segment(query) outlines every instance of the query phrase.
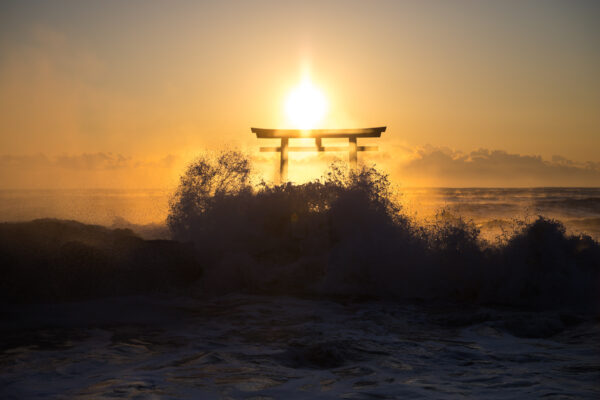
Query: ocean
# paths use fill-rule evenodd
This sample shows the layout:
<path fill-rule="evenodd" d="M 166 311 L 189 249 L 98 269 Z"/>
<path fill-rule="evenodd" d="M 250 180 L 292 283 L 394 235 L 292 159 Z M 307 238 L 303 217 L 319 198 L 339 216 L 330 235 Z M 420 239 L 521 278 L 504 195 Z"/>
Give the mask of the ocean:
<path fill-rule="evenodd" d="M 402 188 L 395 192 L 405 217 L 396 218 L 382 188 L 375 179 L 341 185 L 268 188 L 257 194 L 240 191 L 230 196 L 178 197 L 173 234 L 166 226 L 171 191 L 163 190 L 0 191 L 0 222 L 0 287 L 0 398 L 5 399 L 343 399 L 566 398 L 598 399 L 600 391 L 600 188 Z"/>
<path fill-rule="evenodd" d="M 553 399 L 597 399 L 600 394 L 600 323 L 572 313 L 523 311 L 509 308 L 467 307 L 445 303 L 404 303 L 373 301 L 358 302 L 269 296 L 230 295 L 208 299 L 175 298 L 165 299 L 133 297 L 83 303 L 17 307 L 12 309 L 13 331 L 3 322 L 4 339 L 0 356 L 0 391 L 4 399 L 375 399 L 429 399 L 483 398 L 490 399 L 538 398 Z"/>
<path fill-rule="evenodd" d="M 503 230 L 510 230 L 516 221 L 527 221 L 541 215 L 561 221 L 571 234 L 587 234 L 598 240 L 600 236 L 600 188 L 410 188 L 396 188 L 399 201 L 403 204 L 406 213 L 420 222 L 431 220 L 444 211 L 474 222 L 481 230 L 483 236 L 493 241 Z M 149 189 L 129 190 L 109 189 L 81 190 L 0 190 L 0 221 L 26 221 L 41 218 L 52 218 L 73 220 L 112 227 L 131 227 L 143 236 L 168 236 L 167 230 L 147 229 L 163 227 L 169 210 L 169 200 L 173 190 L 163 189 Z"/>

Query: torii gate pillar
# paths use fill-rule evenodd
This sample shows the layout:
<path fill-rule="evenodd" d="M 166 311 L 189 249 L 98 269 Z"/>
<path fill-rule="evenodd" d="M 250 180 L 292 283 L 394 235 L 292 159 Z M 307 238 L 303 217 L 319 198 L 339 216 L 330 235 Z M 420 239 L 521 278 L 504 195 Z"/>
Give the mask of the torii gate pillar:
<path fill-rule="evenodd" d="M 280 166 L 279 171 L 280 183 L 286 182 L 288 173 L 288 148 L 289 138 L 281 138 L 280 157 Z"/>

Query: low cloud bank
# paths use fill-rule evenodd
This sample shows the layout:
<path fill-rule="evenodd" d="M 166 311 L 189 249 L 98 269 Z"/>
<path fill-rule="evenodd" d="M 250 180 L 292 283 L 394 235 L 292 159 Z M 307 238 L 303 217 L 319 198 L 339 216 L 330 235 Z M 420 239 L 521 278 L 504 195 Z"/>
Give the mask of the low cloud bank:
<path fill-rule="evenodd" d="M 85 153 L 73 155 L 69 155 L 65 154 L 54 157 L 50 157 L 41 153 L 33 155 L 6 155 L 0 156 L 0 169 L 6 169 L 15 168 L 26 169 L 49 168 L 55 167 L 74 170 L 108 170 L 123 169 L 141 167 L 161 167 L 168 168 L 172 166 L 178 157 L 170 154 L 157 160 L 135 160 L 131 157 L 109 152 L 98 152 L 96 153 Z"/>
<path fill-rule="evenodd" d="M 360 157 L 367 163 L 374 163 L 389 173 L 393 180 L 405 186 L 486 187 L 600 186 L 600 162 L 579 162 L 557 155 L 548 160 L 538 155 L 525 155 L 498 150 L 480 149 L 469 152 L 462 152 L 443 147 L 427 146 L 412 148 L 404 146 L 392 146 L 379 152 Z M 126 188 L 173 187 L 185 162 L 184 157 L 172 154 L 151 159 L 143 159 L 117 153 L 98 152 L 52 156 L 44 154 L 22 155 L 0 155 L 0 177 L 2 189 L 55 188 L 99 188 Z M 301 179 L 307 175 L 317 177 L 321 175 L 329 162 L 346 158 L 330 154 L 317 158 L 291 159 L 290 166 L 292 178 Z M 252 159 L 255 165 L 268 176 L 275 167 L 275 158 L 256 154 Z"/>
<path fill-rule="evenodd" d="M 501 186 L 505 187 L 520 186 L 600 186 L 600 163 L 596 162 L 577 163 L 560 156 L 553 156 L 551 160 L 545 160 L 540 156 L 525 155 L 510 153 L 500 150 L 481 149 L 465 153 L 439 147 L 428 146 L 413 151 L 407 161 L 401 162 L 393 169 L 393 173 L 402 181 L 409 184 L 431 186 Z"/>
<path fill-rule="evenodd" d="M 0 189 L 51 189 L 74 188 L 140 188 L 167 187 L 173 185 L 179 172 L 177 167 L 180 157 L 170 154 L 163 157 L 146 159 L 137 159 L 133 157 L 111 152 L 99 152 L 95 153 L 67 154 L 51 156 L 42 153 L 30 155 L 0 155 Z"/>

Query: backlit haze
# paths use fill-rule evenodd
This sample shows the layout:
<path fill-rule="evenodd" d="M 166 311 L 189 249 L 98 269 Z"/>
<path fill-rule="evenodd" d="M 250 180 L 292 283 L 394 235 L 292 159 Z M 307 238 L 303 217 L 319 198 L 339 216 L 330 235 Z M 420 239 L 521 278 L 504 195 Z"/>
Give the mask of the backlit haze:
<path fill-rule="evenodd" d="M 269 128 L 358 128 L 387 125 L 383 138 L 358 142 L 380 146 L 380 152 L 360 154 L 359 161 L 374 162 L 386 169 L 398 184 L 416 186 L 600 186 L 600 3 L 591 1 L 504 1 L 492 2 L 446 1 L 407 2 L 393 1 L 271 1 L 167 2 L 139 1 L 117 2 L 19 1 L 0 4 L 0 188 L 173 188 L 186 163 L 203 151 L 236 148 L 249 152 L 269 180 L 276 169 L 276 153 L 257 153 L 260 144 L 250 131 L 250 126 Z M 290 156 L 290 179 L 300 181 L 317 177 L 332 159 L 348 157 L 345 153 L 315 156 L 304 153 Z"/>

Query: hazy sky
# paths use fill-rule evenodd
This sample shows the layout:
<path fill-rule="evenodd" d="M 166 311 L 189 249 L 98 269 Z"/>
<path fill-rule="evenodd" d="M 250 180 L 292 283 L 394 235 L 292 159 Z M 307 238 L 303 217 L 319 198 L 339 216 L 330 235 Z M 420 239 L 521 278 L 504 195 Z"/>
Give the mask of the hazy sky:
<path fill-rule="evenodd" d="M 374 159 L 403 160 L 406 164 L 389 168 L 430 176 L 405 181 L 432 184 L 486 184 L 485 174 L 473 182 L 472 173 L 447 177 L 446 161 L 431 155 L 442 154 L 465 169 L 476 168 L 483 153 L 497 171 L 489 177 L 489 185 L 509 185 L 522 160 L 538 159 L 543 171 L 515 185 L 579 184 L 600 185 L 600 2 L 596 1 L 343 1 L 188 1 L 96 1 L 15 1 L 0 4 L 0 187 L 59 186 L 105 186 L 113 184 L 159 186 L 174 182 L 183 162 L 203 149 L 227 146 L 255 150 L 258 144 L 248 128 L 285 126 L 284 101 L 305 68 L 330 101 L 330 113 L 322 125 L 332 127 L 389 126 L 380 143 L 383 151 Z M 553 181 L 557 167 L 570 168 L 569 178 Z M 508 163 L 505 172 L 497 163 Z M 512 157 L 498 157 L 502 150 Z"/>

